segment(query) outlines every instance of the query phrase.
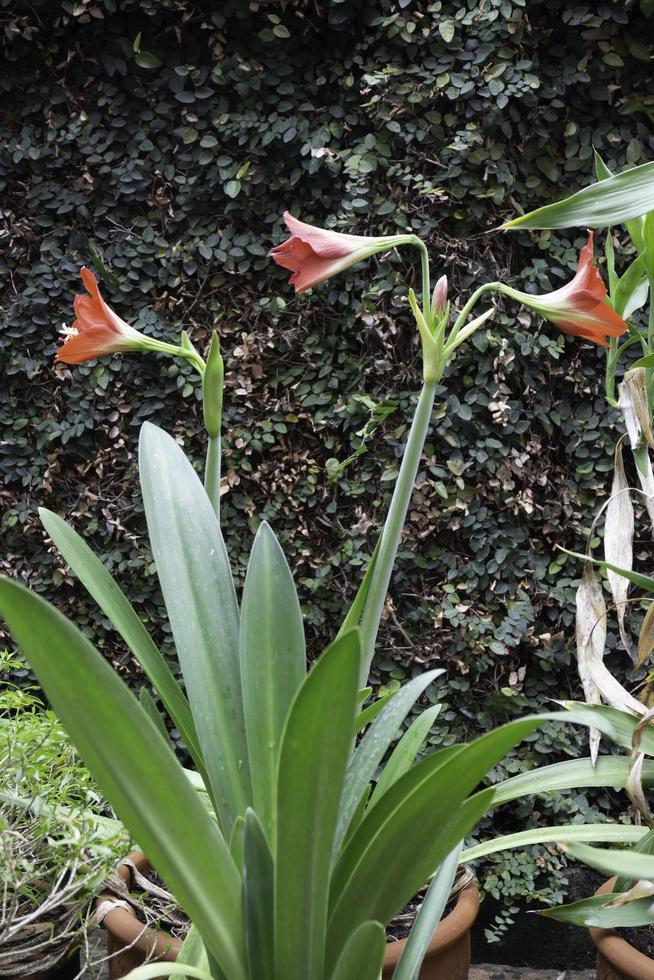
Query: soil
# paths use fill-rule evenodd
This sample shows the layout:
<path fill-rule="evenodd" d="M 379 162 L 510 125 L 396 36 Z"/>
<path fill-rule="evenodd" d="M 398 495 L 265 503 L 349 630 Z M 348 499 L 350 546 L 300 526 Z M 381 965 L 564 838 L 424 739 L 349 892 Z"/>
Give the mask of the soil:
<path fill-rule="evenodd" d="M 387 942 L 392 942 L 405 940 L 408 936 L 416 916 L 422 904 L 427 888 L 423 888 L 411 899 L 386 928 L 386 936 Z M 444 912 L 443 917 L 448 914 L 453 909 L 454 903 L 452 902 L 447 905 Z"/>
<path fill-rule="evenodd" d="M 645 955 L 654 960 L 654 925 L 650 925 L 635 929 L 631 928 L 622 928 L 616 930 L 620 936 L 634 948 Z"/>
<path fill-rule="evenodd" d="M 167 932 L 176 939 L 183 940 L 188 932 L 191 924 L 189 919 L 176 903 L 171 894 L 169 900 L 141 889 L 131 892 L 132 897 L 137 899 L 142 895 L 147 894 L 147 901 L 138 901 L 134 906 L 134 912 L 138 920 L 151 927 Z M 151 869 L 143 876 L 153 885 L 162 889 L 166 889 L 166 885 L 157 873 Z"/>
<path fill-rule="evenodd" d="M 544 970 L 579 970 L 593 968 L 596 958 L 596 951 L 585 929 L 562 924 L 534 913 L 544 905 L 535 897 L 532 901 L 527 897 L 521 902 L 512 898 L 508 901 L 498 901 L 486 896 L 481 905 L 480 913 L 471 932 L 473 962 L 495 963 L 507 966 L 540 968 Z M 604 879 L 590 868 L 572 866 L 566 872 L 570 884 L 564 900 L 569 903 L 592 895 Z M 508 904 L 519 907 L 519 911 L 513 916 L 515 921 L 499 942 L 489 943 L 484 930 L 490 926 L 494 919 Z"/>

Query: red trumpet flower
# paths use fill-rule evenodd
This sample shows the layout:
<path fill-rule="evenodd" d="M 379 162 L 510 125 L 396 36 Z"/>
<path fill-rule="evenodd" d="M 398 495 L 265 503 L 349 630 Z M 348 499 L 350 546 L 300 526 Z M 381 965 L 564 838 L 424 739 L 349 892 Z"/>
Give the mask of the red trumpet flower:
<path fill-rule="evenodd" d="M 77 364 L 111 353 L 136 349 L 143 349 L 147 344 L 147 338 L 123 321 L 103 300 L 94 274 L 84 266 L 81 270 L 81 276 L 88 295 L 75 295 L 74 306 L 76 318 L 71 327 L 63 327 L 64 342 L 56 353 L 55 360 L 69 364 Z"/>
<path fill-rule="evenodd" d="M 609 346 L 606 337 L 618 337 L 628 330 L 628 325 L 605 300 L 607 290 L 598 269 L 593 261 L 593 232 L 589 231 L 587 244 L 581 250 L 576 274 L 569 284 L 548 294 L 534 295 L 524 293 L 505 287 L 504 292 L 556 324 L 563 332 L 574 335 L 605 347 Z"/>
<path fill-rule="evenodd" d="M 415 244 L 416 240 L 413 235 L 387 236 L 372 237 L 351 235 L 320 228 L 303 222 L 294 217 L 287 211 L 283 216 L 291 235 L 288 240 L 272 249 L 269 254 L 277 264 L 293 272 L 289 281 L 298 293 L 302 293 L 348 267 L 380 251 L 387 250 L 402 244 Z"/>

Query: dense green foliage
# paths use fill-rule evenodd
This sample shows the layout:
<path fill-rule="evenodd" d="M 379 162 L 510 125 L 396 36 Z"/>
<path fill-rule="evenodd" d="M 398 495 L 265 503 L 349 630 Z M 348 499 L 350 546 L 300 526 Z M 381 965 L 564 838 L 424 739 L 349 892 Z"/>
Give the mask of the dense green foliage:
<path fill-rule="evenodd" d="M 184 326 L 201 349 L 217 324 L 227 365 L 225 462 L 229 489 L 223 498 L 223 521 L 233 562 L 243 573 L 253 530 L 265 516 L 282 539 L 300 589 L 309 629 L 320 642 L 333 631 L 372 550 L 419 384 L 419 351 L 404 288 L 419 272 L 407 252 L 350 271 L 307 297 L 295 297 L 265 252 L 283 237 L 282 210 L 343 230 L 387 234 L 408 228 L 428 240 L 435 274 L 448 273 L 454 298 L 473 283 L 507 276 L 542 291 L 569 279 L 581 241 L 562 235 L 485 236 L 505 216 L 563 195 L 591 178 L 593 144 L 615 170 L 648 159 L 652 149 L 648 5 L 541 0 L 290 3 L 171 0 L 68 0 L 63 3 L 0 1 L 0 24 L 7 68 L 0 79 L 0 219 L 3 326 L 0 467 L 3 564 L 85 624 L 113 662 L 133 671 L 122 647 L 53 553 L 35 515 L 38 502 L 66 516 L 102 555 L 160 641 L 167 632 L 135 481 L 135 437 L 144 418 L 171 429 L 201 463 L 199 395 L 186 368 L 161 359 L 124 356 L 52 371 L 57 326 L 70 318 L 81 263 L 95 266 L 108 299 L 126 320 L 156 336 L 172 340 Z M 457 358 L 443 384 L 382 634 L 375 679 L 387 687 L 431 663 L 448 667 L 450 696 L 435 728 L 439 738 L 469 735 L 525 708 L 576 691 L 572 646 L 572 600 L 578 568 L 556 556 L 555 543 L 578 547 L 606 486 L 614 435 L 602 398 L 602 354 L 509 307 Z M 545 732 L 505 765 L 509 772 L 575 749 L 568 732 Z M 585 810 L 582 798 L 544 803 L 541 812 Z M 368 422 L 366 451 L 347 467 L 339 467 L 359 446 Z"/>

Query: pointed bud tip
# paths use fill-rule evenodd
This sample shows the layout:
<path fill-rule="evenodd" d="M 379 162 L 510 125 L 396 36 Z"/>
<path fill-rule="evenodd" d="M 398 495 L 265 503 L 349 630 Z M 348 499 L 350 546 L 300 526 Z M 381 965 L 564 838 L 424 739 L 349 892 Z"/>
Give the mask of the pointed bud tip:
<path fill-rule="evenodd" d="M 431 305 L 432 316 L 438 316 L 444 311 L 447 303 L 448 289 L 448 280 L 446 275 L 442 275 L 438 281 L 433 291 Z"/>

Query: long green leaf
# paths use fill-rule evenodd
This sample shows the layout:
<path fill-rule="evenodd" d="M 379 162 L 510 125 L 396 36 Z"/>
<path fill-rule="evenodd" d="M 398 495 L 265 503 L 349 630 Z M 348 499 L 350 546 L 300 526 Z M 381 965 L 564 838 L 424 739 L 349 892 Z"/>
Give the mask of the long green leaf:
<path fill-rule="evenodd" d="M 634 900 L 616 908 L 604 908 L 608 902 L 617 896 L 612 893 L 608 895 L 593 896 L 577 902 L 548 909 L 540 910 L 539 915 L 567 924 L 589 928 L 632 928 L 650 924 L 654 917 L 651 911 L 652 903 L 651 897 Z"/>
<path fill-rule="evenodd" d="M 406 772 L 411 768 L 417 755 L 424 743 L 436 717 L 440 712 L 442 705 L 436 704 L 422 712 L 413 722 L 401 738 L 383 769 L 370 800 L 370 807 L 374 806 L 389 788 Z"/>
<path fill-rule="evenodd" d="M 244 896 L 246 947 L 250 977 L 254 980 L 275 980 L 274 931 L 273 927 L 274 905 L 274 867 L 271 852 L 261 824 L 255 811 L 249 808 L 245 816 L 244 855 Z"/>
<path fill-rule="evenodd" d="M 139 692 L 139 702 L 141 706 L 155 724 L 166 741 L 171 744 L 168 732 L 166 728 L 164 720 L 158 709 L 154 699 L 148 688 L 142 687 Z"/>
<path fill-rule="evenodd" d="M 374 720 L 381 712 L 387 703 L 397 695 L 398 691 L 391 691 L 374 701 L 363 709 L 356 717 L 353 729 L 353 734 L 356 735 Z"/>
<path fill-rule="evenodd" d="M 398 780 L 370 811 L 345 848 L 334 871 L 330 901 L 329 939 L 331 948 L 337 948 L 353 924 L 370 919 L 386 923 L 412 896 L 449 852 L 468 830 L 458 812 L 470 792 L 507 751 L 541 724 L 541 718 L 533 716 L 509 723 L 444 756 L 439 753 L 424 760 Z M 470 806 L 490 806 L 493 794 L 491 790 Z M 455 836 L 443 830 L 449 820 Z"/>
<path fill-rule="evenodd" d="M 634 851 L 637 852 L 651 855 L 654 854 L 654 829 L 650 829 L 647 833 L 643 834 L 634 847 Z M 633 879 L 627 876 L 618 876 L 613 889 L 614 892 L 620 892 L 628 890 Z"/>
<path fill-rule="evenodd" d="M 646 302 L 649 289 L 649 284 L 647 278 L 643 278 L 645 274 L 645 255 L 641 255 L 631 262 L 627 269 L 618 281 L 615 290 L 614 308 L 617 313 L 624 318 L 628 318 L 632 313 Z"/>
<path fill-rule="evenodd" d="M 241 671 L 245 720 L 252 779 L 254 806 L 270 838 L 274 839 L 275 796 L 277 767 L 282 730 L 292 701 L 306 674 L 306 660 L 302 614 L 293 579 L 280 545 L 268 524 L 263 521 L 256 534 L 248 566 L 241 607 Z"/>
<path fill-rule="evenodd" d="M 241 688 L 239 652 L 239 613 L 228 559 L 222 535 L 210 502 L 194 469 L 178 445 L 168 434 L 150 423 L 145 423 L 141 430 L 139 457 L 142 490 L 151 544 L 202 751 L 214 807 L 225 836 L 229 837 L 233 822 L 252 800 Z"/>
<path fill-rule="evenodd" d="M 494 807 L 522 797 L 590 786 L 596 787 L 605 786 L 624 789 L 630 772 L 630 759 L 613 756 L 601 756 L 594 766 L 589 758 L 570 760 L 525 772 L 496 784 L 495 789 Z M 643 767 L 643 784 L 654 785 L 654 763 L 646 762 Z"/>
<path fill-rule="evenodd" d="M 212 973 L 208 953 L 198 930 L 192 923 L 177 954 L 176 963 L 179 965 L 184 964 L 203 971 L 208 974 Z"/>
<path fill-rule="evenodd" d="M 160 652 L 129 601 L 100 560 L 79 534 L 60 517 L 47 509 L 39 508 L 39 516 L 49 536 L 75 575 L 105 614 L 131 651 L 160 697 L 167 711 L 189 750 L 198 768 L 203 769 L 202 757 L 195 727 L 188 702 Z"/>
<path fill-rule="evenodd" d="M 155 980 L 155 978 L 173 976 L 178 977 L 182 977 L 186 976 L 195 980 L 215 980 L 212 973 L 194 966 L 183 964 L 164 962 L 137 967 L 125 976 L 130 980 Z"/>
<path fill-rule="evenodd" d="M 636 219 L 626 221 L 625 225 L 630 236 L 639 253 L 644 249 L 643 228 L 643 218 L 634 218 Z M 596 173 L 598 181 L 604 180 L 614 176 L 613 172 L 607 166 L 597 151 L 595 149 L 594 157 Z M 616 310 L 621 316 L 623 311 Z"/>
<path fill-rule="evenodd" d="M 557 229 L 575 227 L 600 228 L 623 223 L 654 209 L 654 162 L 650 162 L 595 183 L 558 202 L 543 207 L 507 222 L 501 227 L 505 230 L 522 229 Z"/>
<path fill-rule="evenodd" d="M 596 728 L 618 745 L 624 748 L 631 749 L 634 730 L 641 720 L 633 715 L 608 706 L 590 705 L 579 702 L 567 701 L 563 703 L 566 709 L 565 713 L 549 713 L 545 716 L 558 721 L 563 720 Z M 642 733 L 640 745 L 640 751 L 648 755 L 654 755 L 654 729 L 648 725 Z"/>
<path fill-rule="evenodd" d="M 364 736 L 352 756 L 347 768 L 335 834 L 332 858 L 336 859 L 341 844 L 363 794 L 370 783 L 389 746 L 397 734 L 404 720 L 416 701 L 435 678 L 444 672 L 441 670 L 432 670 L 409 681 L 384 708 Z"/>
<path fill-rule="evenodd" d="M 359 624 L 372 578 L 374 574 L 381 541 L 381 534 L 376 542 L 374 550 L 360 586 L 337 634 L 336 639 L 338 639 L 347 632 Z"/>
<path fill-rule="evenodd" d="M 246 980 L 243 919 L 240 878 L 219 829 L 205 809 L 173 753 L 134 696 L 80 631 L 54 608 L 20 584 L 0 578 L 0 610 L 54 708 L 105 795 L 201 933 L 203 938 L 231 980 Z"/>
<path fill-rule="evenodd" d="M 445 909 L 457 869 L 461 850 L 460 843 L 443 862 L 430 884 L 421 907 L 415 919 L 402 955 L 393 974 L 393 980 L 418 980 L 422 963 L 434 933 Z"/>
<path fill-rule="evenodd" d="M 545 843 L 559 842 L 563 843 L 583 841 L 594 841 L 630 843 L 639 841 L 645 833 L 644 828 L 617 824 L 604 823 L 604 824 L 571 825 L 538 828 L 497 837 L 463 850 L 461 857 L 462 863 L 470 863 L 483 857 L 506 850 L 513 850 Z"/>
<path fill-rule="evenodd" d="M 637 586 L 649 592 L 654 592 L 654 578 L 626 569 L 620 567 L 600 559 L 597 559 L 589 555 L 585 555 L 563 548 L 558 548 L 566 554 L 581 560 L 585 562 L 589 561 L 601 567 L 615 572 L 623 576 Z M 646 358 L 640 360 L 644 362 Z"/>
<path fill-rule="evenodd" d="M 368 921 L 362 924 L 348 937 L 329 980 L 378 980 L 382 968 L 386 945 L 384 928 L 380 923 Z"/>
<path fill-rule="evenodd" d="M 645 854 L 632 850 L 617 849 L 609 850 L 590 846 L 586 844 L 573 842 L 564 846 L 565 851 L 572 857 L 609 876 L 617 875 L 628 879 L 646 879 L 654 881 L 654 854 Z"/>
<path fill-rule="evenodd" d="M 301 687 L 291 709 L 283 737 L 279 763 L 277 836 L 275 860 L 275 954 L 276 976 L 288 980 L 305 980 L 322 977 L 324 958 L 330 859 L 344 777 L 352 741 L 352 727 L 356 711 L 360 660 L 360 637 L 357 629 L 343 635 L 321 656 Z"/>

